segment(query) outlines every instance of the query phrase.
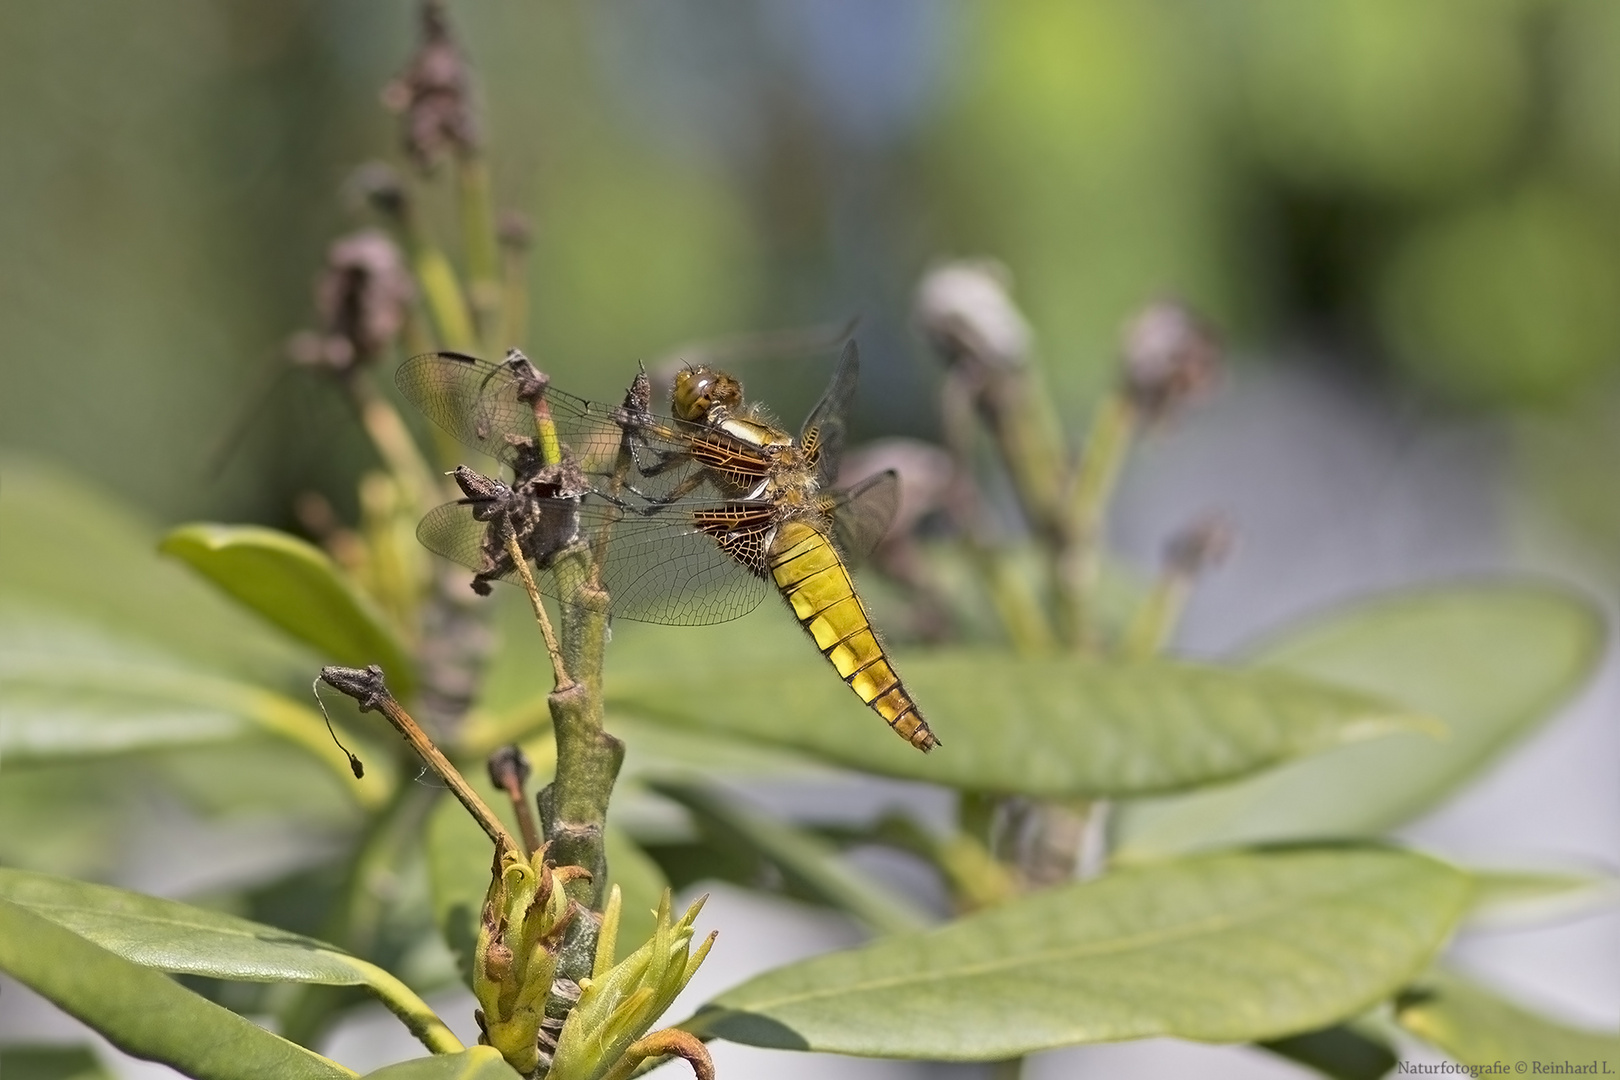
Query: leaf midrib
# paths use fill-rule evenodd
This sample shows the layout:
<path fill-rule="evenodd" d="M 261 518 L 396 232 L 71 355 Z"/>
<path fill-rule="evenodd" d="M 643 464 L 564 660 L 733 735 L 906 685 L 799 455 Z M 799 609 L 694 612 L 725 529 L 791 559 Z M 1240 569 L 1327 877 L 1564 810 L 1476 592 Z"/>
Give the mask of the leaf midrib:
<path fill-rule="evenodd" d="M 173 917 L 120 911 L 55 902 L 42 903 L 28 898 L 4 897 L 66 928 L 71 928 L 69 924 L 52 917 L 50 913 L 87 916 L 105 926 L 108 919 L 124 920 L 159 927 L 209 933 L 245 941 L 253 941 L 274 947 L 298 947 L 307 953 L 331 957 L 352 969 L 354 958 L 317 941 L 287 932 L 287 940 L 268 941 L 259 934 L 240 927 L 225 927 Z"/>
<path fill-rule="evenodd" d="M 1040 955 L 1037 962 L 1050 963 L 1087 957 L 1104 956 L 1131 948 L 1160 945 L 1221 930 L 1238 928 L 1296 906 L 1302 901 L 1312 901 L 1331 896 L 1341 896 L 1365 889 L 1369 883 L 1361 882 L 1354 887 L 1312 895 L 1294 895 L 1288 900 L 1257 909 L 1248 918 L 1233 918 L 1227 914 L 1163 931 L 1113 939 L 1103 943 L 1090 942 Z M 829 997 L 840 997 L 910 985 L 917 986 L 975 976 L 1000 973 L 1028 962 L 1029 953 L 930 973 L 846 984 L 839 987 L 794 994 L 736 1007 L 739 1011 L 754 1011 L 803 1003 Z"/>

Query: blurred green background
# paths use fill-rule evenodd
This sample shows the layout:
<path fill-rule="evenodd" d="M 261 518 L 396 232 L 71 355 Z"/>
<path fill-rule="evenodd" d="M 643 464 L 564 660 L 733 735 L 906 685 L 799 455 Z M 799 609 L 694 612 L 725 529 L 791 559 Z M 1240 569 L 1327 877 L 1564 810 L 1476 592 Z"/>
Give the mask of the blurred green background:
<path fill-rule="evenodd" d="M 637 0 L 507 3 L 461 1 L 450 10 L 478 75 L 498 201 L 535 221 L 530 353 L 565 385 L 592 396 L 613 395 L 636 363 L 705 336 L 861 317 L 869 361 L 859 420 L 868 432 L 929 434 L 931 369 L 906 320 L 918 273 L 942 255 L 991 254 L 1010 266 L 1065 413 L 1075 419 L 1109 370 L 1119 323 L 1145 296 L 1174 292 L 1209 313 L 1245 357 L 1317 355 L 1425 408 L 1500 411 L 1514 424 L 1527 477 L 1620 551 L 1620 501 L 1612 496 L 1620 309 L 1620 10 L 1612 0 L 1005 0 L 996 4 L 916 0 Z M 344 185 L 356 164 L 396 156 L 397 126 L 377 97 L 413 46 L 414 4 L 147 0 L 141 5 L 13 0 L 0 16 L 0 334 L 5 342 L 0 439 L 84 469 L 166 520 L 200 516 L 289 524 L 292 497 L 313 488 L 346 507 L 369 454 L 331 390 L 301 371 L 276 379 L 286 337 L 311 321 L 310 290 L 328 241 L 364 221 Z M 755 373 L 756 390 L 796 416 L 826 373 L 785 368 Z M 218 478 L 211 457 L 245 414 L 256 418 Z"/>

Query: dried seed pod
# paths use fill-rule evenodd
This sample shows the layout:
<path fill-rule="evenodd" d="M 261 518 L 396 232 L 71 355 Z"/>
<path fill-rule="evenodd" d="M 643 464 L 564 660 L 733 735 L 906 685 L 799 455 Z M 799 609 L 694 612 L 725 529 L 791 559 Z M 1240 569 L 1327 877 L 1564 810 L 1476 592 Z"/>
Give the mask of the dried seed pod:
<path fill-rule="evenodd" d="M 954 261 L 937 266 L 926 274 L 918 286 L 913 307 L 913 321 L 919 332 L 948 364 L 969 362 L 993 369 L 1022 367 L 1028 354 L 1032 335 L 1027 322 L 1010 297 L 1010 272 L 1001 264 L 989 259 Z"/>
<path fill-rule="evenodd" d="M 1219 347 L 1210 329 L 1190 309 L 1176 301 L 1154 301 L 1135 316 L 1126 327 L 1122 342 L 1123 390 L 1142 419 L 1149 424 L 1164 421 L 1212 383 L 1219 365 Z"/>
<path fill-rule="evenodd" d="M 498 241 L 503 247 L 518 251 L 524 251 L 528 249 L 532 241 L 533 226 L 528 215 L 516 210 L 508 209 L 500 212 L 497 219 L 496 229 Z"/>
<path fill-rule="evenodd" d="M 403 116 L 403 137 L 406 153 L 424 171 L 432 168 L 449 152 L 466 157 L 478 149 L 477 125 L 470 99 L 467 66 L 450 33 L 448 18 L 440 2 L 429 0 L 422 5 L 422 41 L 403 73 L 384 87 L 383 103 Z"/>
<path fill-rule="evenodd" d="M 1234 542 L 1235 532 L 1230 520 L 1222 513 L 1210 513 L 1201 517 L 1171 537 L 1165 547 L 1164 560 L 1166 571 L 1188 578 L 1194 578 L 1222 563 L 1229 557 Z"/>
<path fill-rule="evenodd" d="M 388 235 L 370 228 L 339 239 L 328 248 L 327 264 L 316 284 L 314 300 L 320 329 L 294 335 L 287 349 L 294 363 L 325 368 L 341 373 L 372 360 L 391 343 L 403 327 L 407 307 L 414 295 L 414 286 L 399 249 Z"/>

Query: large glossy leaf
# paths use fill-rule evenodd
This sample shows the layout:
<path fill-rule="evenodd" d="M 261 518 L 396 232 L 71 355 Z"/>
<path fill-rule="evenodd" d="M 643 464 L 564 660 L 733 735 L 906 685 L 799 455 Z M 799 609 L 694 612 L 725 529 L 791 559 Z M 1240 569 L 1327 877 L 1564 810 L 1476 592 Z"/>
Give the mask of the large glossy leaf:
<path fill-rule="evenodd" d="M 1428 858 L 1395 850 L 1339 848 L 1223 854 L 1119 871 L 1094 881 L 1046 890 L 932 931 L 881 940 L 859 949 L 822 956 L 766 973 L 720 996 L 683 1027 L 761 1046 L 937 1060 L 999 1060 L 1060 1046 L 1162 1035 L 1217 1042 L 1263 1040 L 1311 1030 L 1351 1016 L 1392 993 L 1429 962 L 1465 906 L 1471 889 L 1466 875 Z"/>
<path fill-rule="evenodd" d="M 163 1063 L 199 1080 L 340 1080 L 357 1074 L 267 1031 L 188 990 L 160 972 L 132 962 L 15 903 L 0 898 L 0 969 L 96 1030 L 123 1051 L 137 1057 Z"/>
<path fill-rule="evenodd" d="M 748 620 L 761 638 L 778 646 L 767 660 L 753 661 L 757 648 L 694 662 L 678 654 L 652 679 L 637 672 L 607 681 L 610 707 L 681 727 L 796 748 L 856 769 L 974 790 L 1053 797 L 1107 797 L 1172 791 L 1242 776 L 1323 749 L 1424 724 L 1419 716 L 1371 697 L 1281 672 L 1242 671 L 1160 661 L 1117 665 L 1061 656 L 1025 657 L 997 649 L 952 649 L 898 656 L 898 667 L 943 744 L 926 757 L 886 730 L 882 720 L 863 706 L 785 615 L 783 620 Z"/>
<path fill-rule="evenodd" d="M 1470 928 L 1511 928 L 1573 918 L 1586 914 L 1620 908 L 1620 879 L 1611 875 L 1591 872 L 1548 872 L 1493 870 L 1477 870 L 1472 873 L 1476 882 L 1475 899 L 1467 918 Z"/>
<path fill-rule="evenodd" d="M 306 682 L 314 656 L 226 598 L 187 569 L 156 553 L 157 531 L 124 508 L 116 497 L 73 476 L 29 460 L 8 456 L 0 460 L 0 612 L 19 608 L 50 615 L 54 623 L 96 627 L 104 637 L 172 658 L 181 658 L 204 670 L 250 678 L 266 685 Z"/>
<path fill-rule="evenodd" d="M 11 763 L 103 756 L 146 750 L 216 744 L 268 733 L 291 742 L 348 777 L 347 760 L 335 744 L 312 700 L 308 705 L 252 682 L 205 668 L 186 658 L 173 656 L 106 628 L 12 605 L 0 614 L 0 694 L 6 701 L 5 723 L 0 726 L 0 753 Z M 353 797 L 368 805 L 386 796 L 386 779 L 380 771 L 364 782 L 345 785 Z M 380 770 L 387 770 L 386 755 L 369 755 Z"/>
<path fill-rule="evenodd" d="M 113 760 L 69 762 L 46 766 L 18 767 L 0 758 L 0 865 L 25 867 L 70 876 L 103 876 L 114 871 L 123 858 L 128 823 L 142 804 L 140 777 L 124 763 Z"/>
<path fill-rule="evenodd" d="M 408 697 L 414 680 L 413 666 L 404 647 L 377 606 L 352 586 L 325 552 L 291 535 L 261 527 L 198 523 L 169 532 L 159 549 L 181 560 L 250 609 L 318 651 L 326 662 L 361 667 L 375 662 L 387 671 L 390 686 L 398 696 Z"/>
<path fill-rule="evenodd" d="M 1593 675 L 1604 641 L 1603 621 L 1589 603 L 1564 590 L 1539 584 L 1501 583 L 1400 593 L 1349 608 L 1290 633 L 1261 650 L 1259 659 L 1271 668 L 1320 678 L 1395 700 L 1443 720 L 1449 735 L 1439 740 L 1409 734 L 1338 749 L 1222 789 L 1129 806 L 1118 818 L 1118 851 L 1122 858 L 1151 857 L 1196 848 L 1295 838 L 1375 835 L 1412 818 L 1439 800 L 1544 719 Z"/>
<path fill-rule="evenodd" d="M 347 776 L 347 766 L 313 707 L 277 691 L 307 684 L 317 660 L 154 552 L 151 531 L 122 512 L 105 495 L 49 470 L 7 459 L 0 495 L 0 697 L 7 703 L 0 727 L 0 755 L 10 764 L 224 742 L 263 732 L 289 740 Z M 363 804 L 385 794 L 382 782 L 348 786 Z"/>
<path fill-rule="evenodd" d="M 107 1072 L 89 1047 L 58 1045 L 36 1045 L 32 1046 L 0 1046 L 0 1076 L 8 1080 L 112 1080 L 111 1074 Z"/>
<path fill-rule="evenodd" d="M 1334 1080 L 1379 1080 L 1387 1075 L 1397 1060 L 1391 1048 L 1382 1041 L 1346 1025 L 1335 1025 L 1328 1028 L 1264 1042 L 1260 1045 L 1268 1051 L 1305 1065 Z"/>
<path fill-rule="evenodd" d="M 385 1067 L 365 1075 L 370 1080 L 516 1080 L 520 1075 L 505 1062 L 498 1051 L 488 1046 L 476 1046 L 460 1053 L 417 1059 Z"/>
<path fill-rule="evenodd" d="M 425 834 L 427 863 L 435 921 L 456 960 L 464 982 L 470 986 L 480 913 L 493 871 L 493 844 L 457 801 L 448 798 L 440 800 L 430 813 Z"/>
<path fill-rule="evenodd" d="M 1460 1063 L 1474 1064 L 1500 1061 L 1539 1064 L 1541 1072 L 1551 1072 L 1546 1063 L 1598 1064 L 1597 1072 L 1604 1075 L 1604 1063 L 1612 1074 L 1620 1074 L 1620 1030 L 1604 1033 L 1570 1028 L 1509 1003 L 1459 977 L 1434 972 L 1419 980 L 1397 1000 L 1396 1020 L 1404 1028 L 1432 1044 Z"/>
<path fill-rule="evenodd" d="M 656 791 L 682 804 L 696 817 L 700 830 L 714 843 L 738 847 L 771 863 L 797 893 L 848 913 L 877 933 L 901 933 L 918 929 L 927 923 L 908 899 L 876 883 L 846 862 L 833 844 L 771 816 L 739 806 L 711 786 L 698 781 L 667 778 L 649 784 Z"/>
<path fill-rule="evenodd" d="M 416 995 L 390 973 L 317 940 L 225 914 L 120 889 L 0 867 L 0 898 L 42 917 L 131 962 L 159 970 L 232 980 L 366 986 L 432 1048 L 444 1050 L 460 1049 L 459 1042 Z"/>

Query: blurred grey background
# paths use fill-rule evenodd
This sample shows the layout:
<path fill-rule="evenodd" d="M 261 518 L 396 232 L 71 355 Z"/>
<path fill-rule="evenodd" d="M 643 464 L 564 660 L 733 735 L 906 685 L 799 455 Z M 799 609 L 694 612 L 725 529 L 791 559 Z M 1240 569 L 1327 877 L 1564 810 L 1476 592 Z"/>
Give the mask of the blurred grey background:
<path fill-rule="evenodd" d="M 1520 568 L 1567 578 L 1608 603 L 1620 557 L 1620 6 L 1606 0 L 1075 0 L 757 0 L 461 1 L 450 10 L 476 70 L 498 201 L 534 219 L 531 356 L 577 393 L 611 395 L 633 367 L 692 340 L 860 316 L 866 356 L 857 433 L 935 433 L 934 371 L 906 322 L 912 287 L 927 265 L 944 256 L 990 254 L 1010 267 L 1062 415 L 1077 430 L 1111 369 L 1119 324 L 1142 299 L 1171 292 L 1207 313 L 1234 347 L 1233 369 L 1220 396 L 1136 455 L 1113 537 L 1124 556 L 1151 566 L 1165 533 L 1205 506 L 1227 509 L 1242 535 L 1236 558 L 1194 601 L 1181 645 L 1201 655 L 1225 653 L 1270 627 L 1369 589 Z M 140 5 L 15 0 L 0 11 L 0 443 L 87 471 L 164 523 L 202 516 L 292 526 L 292 498 L 313 489 L 347 508 L 369 453 L 334 393 L 280 362 L 286 337 L 311 321 L 310 289 L 329 240 L 363 220 L 345 186 L 356 164 L 395 155 L 396 127 L 377 95 L 410 51 L 416 24 L 410 4 L 149 0 Z M 1409 837 L 1456 857 L 1620 867 L 1620 696 L 1613 665 L 1563 717 Z M 1612 1027 L 1620 1016 L 1620 918 L 1610 915 L 1529 932 L 1474 935 L 1457 946 L 1462 966 L 1555 1016 Z M 729 928 L 690 1000 L 792 955 L 855 939 L 834 916 L 722 890 L 705 921 Z M 1033 1076 L 1292 1076 L 1296 1069 L 1252 1052 L 1147 1043 L 1047 1055 Z M 726 1047 L 717 1058 L 725 1075 L 923 1076 L 924 1066 L 802 1060 Z M 780 365 L 747 371 L 754 392 L 794 413 L 826 378 L 822 367 Z M 344 1032 L 332 1052 L 356 1067 L 413 1053 L 378 1026 Z M 47 1024 L 45 1009 L 9 984 L 0 995 L 0 1036 Z M 247 416 L 246 432 L 215 476 L 214 456 Z M 908 798 L 906 788 L 871 787 L 863 799 Z"/>

